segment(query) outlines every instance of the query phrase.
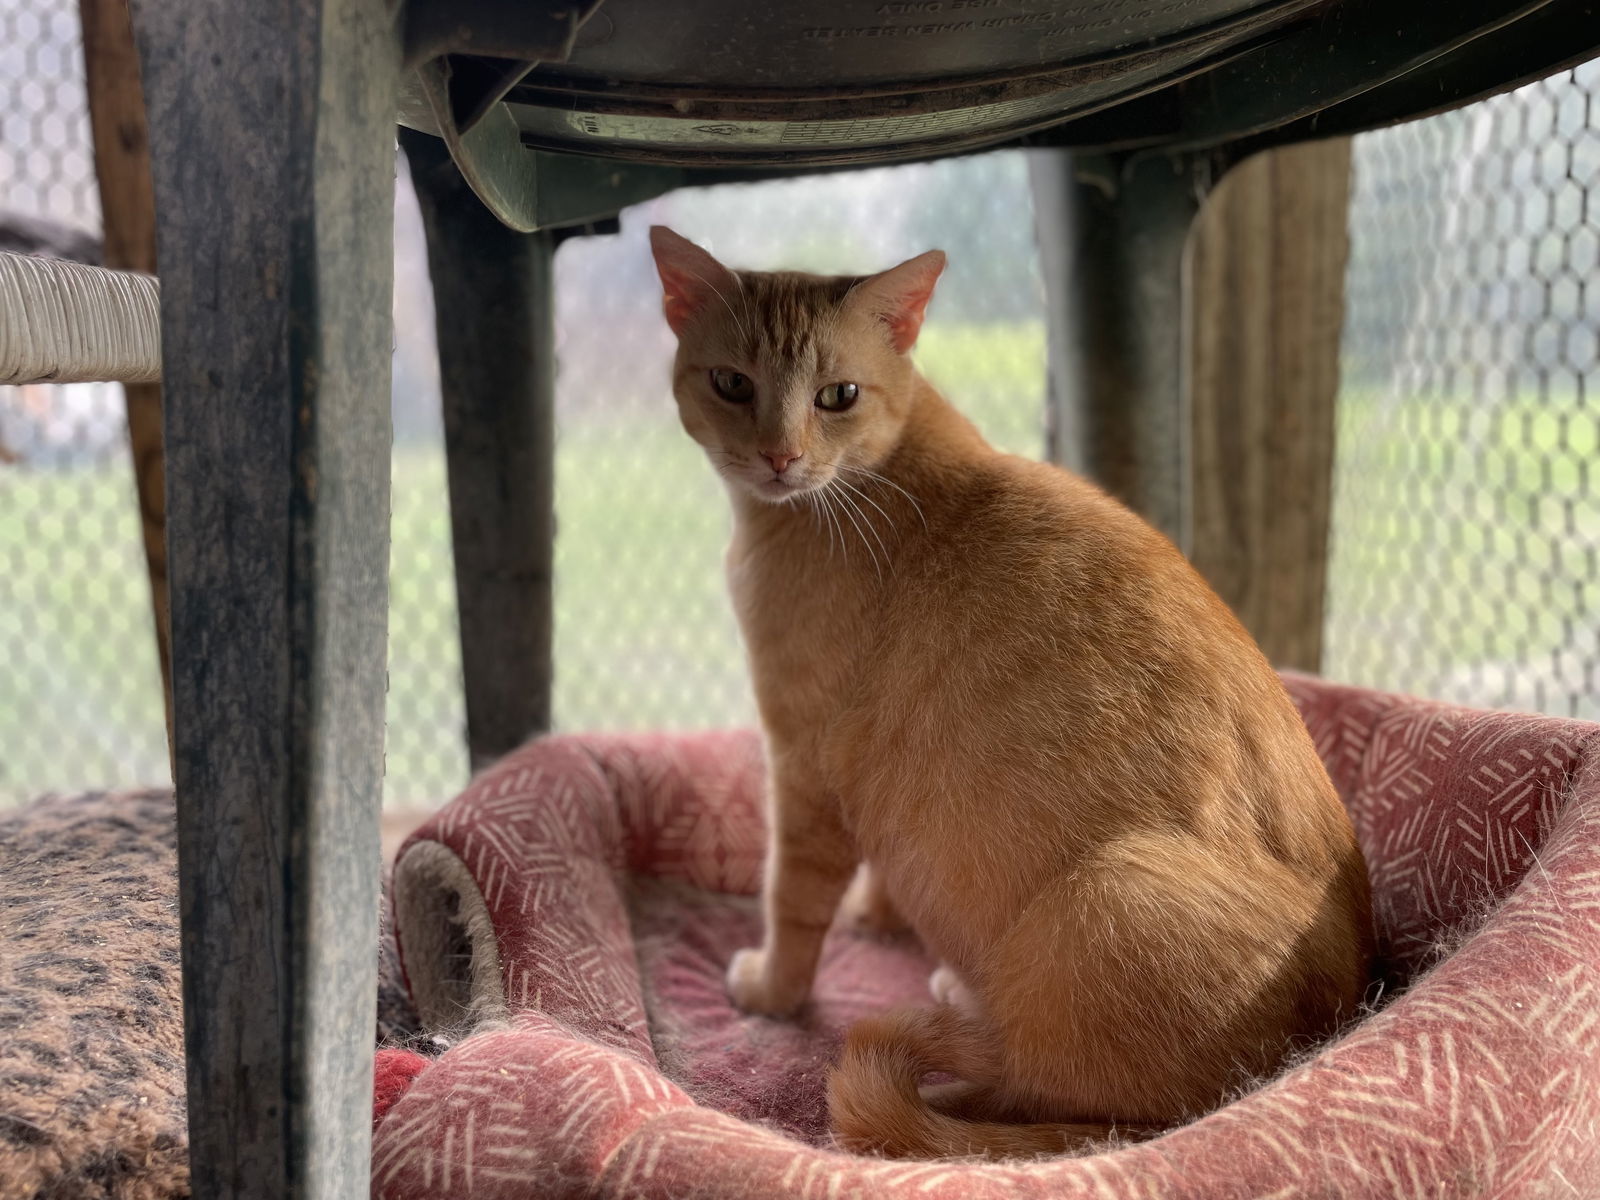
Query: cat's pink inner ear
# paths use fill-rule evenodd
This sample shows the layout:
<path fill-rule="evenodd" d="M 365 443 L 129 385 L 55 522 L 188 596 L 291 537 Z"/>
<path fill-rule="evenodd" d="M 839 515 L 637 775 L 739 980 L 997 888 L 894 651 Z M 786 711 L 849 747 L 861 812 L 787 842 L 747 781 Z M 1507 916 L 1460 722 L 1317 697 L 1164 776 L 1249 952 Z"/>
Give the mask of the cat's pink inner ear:
<path fill-rule="evenodd" d="M 862 290 L 870 297 L 879 318 L 886 326 L 892 346 L 899 353 L 907 353 L 916 341 L 937 281 L 946 264 L 946 255 L 941 251 L 929 251 L 878 275 L 867 281 Z"/>
<path fill-rule="evenodd" d="M 716 299 L 719 288 L 737 287 L 737 280 L 725 267 L 703 249 L 664 226 L 653 226 L 650 231 L 652 250 L 663 288 L 663 312 L 674 333 L 681 336 L 688 324 Z"/>

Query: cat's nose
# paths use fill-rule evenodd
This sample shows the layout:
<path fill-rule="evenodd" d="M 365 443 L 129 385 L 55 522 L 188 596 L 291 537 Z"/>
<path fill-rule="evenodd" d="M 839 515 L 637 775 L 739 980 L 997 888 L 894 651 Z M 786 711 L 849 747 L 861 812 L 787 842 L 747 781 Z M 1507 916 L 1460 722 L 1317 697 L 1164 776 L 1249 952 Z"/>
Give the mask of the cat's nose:
<path fill-rule="evenodd" d="M 762 456 L 770 463 L 775 473 L 781 475 L 791 463 L 801 457 L 800 452 L 790 453 L 780 451 L 778 452 L 762 452 Z"/>

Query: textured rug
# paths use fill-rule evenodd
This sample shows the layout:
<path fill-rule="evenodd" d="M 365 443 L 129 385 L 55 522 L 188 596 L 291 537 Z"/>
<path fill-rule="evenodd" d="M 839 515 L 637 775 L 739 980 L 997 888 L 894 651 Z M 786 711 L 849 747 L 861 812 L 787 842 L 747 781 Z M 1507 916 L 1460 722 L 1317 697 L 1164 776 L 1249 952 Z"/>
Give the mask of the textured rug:
<path fill-rule="evenodd" d="M 170 795 L 146 792 L 49 797 L 0 816 L 0 1198 L 116 1196 L 140 1199 L 188 1194 L 174 835 Z"/>
<path fill-rule="evenodd" d="M 188 1195 L 174 809 L 169 790 L 48 796 L 0 815 L 0 1200 L 158 1200 Z M 427 1046 L 398 978 L 394 947 L 386 925 L 380 946 L 379 1043 Z"/>

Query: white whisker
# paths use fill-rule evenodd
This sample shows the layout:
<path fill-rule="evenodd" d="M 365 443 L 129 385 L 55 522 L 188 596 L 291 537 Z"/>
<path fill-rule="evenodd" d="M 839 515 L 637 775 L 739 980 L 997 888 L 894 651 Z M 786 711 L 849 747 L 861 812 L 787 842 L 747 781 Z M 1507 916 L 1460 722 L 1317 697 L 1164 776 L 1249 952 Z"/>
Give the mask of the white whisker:
<path fill-rule="evenodd" d="M 874 508 L 879 514 L 884 516 L 892 531 L 894 525 L 893 519 L 880 505 L 861 489 L 842 478 L 836 478 L 835 482 L 844 487 Z"/>
<path fill-rule="evenodd" d="M 841 555 L 848 564 L 848 551 L 843 537 L 842 526 L 839 521 L 832 499 L 826 492 L 820 492 L 819 497 L 823 500 L 830 525 L 830 550 L 836 539 Z"/>
<path fill-rule="evenodd" d="M 882 552 L 885 565 L 892 567 L 891 556 L 885 543 L 870 515 L 865 512 L 853 498 L 850 503 L 860 515 Z M 892 531 L 893 523 L 878 505 L 858 489 L 843 479 L 836 477 L 835 482 L 865 500 L 884 516 Z"/>
<path fill-rule="evenodd" d="M 811 494 L 800 497 L 805 503 L 812 520 L 813 527 L 820 535 L 824 530 L 819 506 L 813 502 Z M 831 534 L 830 536 L 830 556 L 831 554 Z"/>
<path fill-rule="evenodd" d="M 831 561 L 834 554 L 835 529 L 837 531 L 837 524 L 834 519 L 834 508 L 827 497 L 826 491 L 812 491 L 806 494 L 806 499 L 814 498 L 816 510 L 822 514 L 822 518 L 827 521 L 827 556 Z M 845 562 L 850 562 L 850 555 L 845 555 Z M 843 553 L 843 543 L 839 546 Z"/>
<path fill-rule="evenodd" d="M 878 578 L 882 580 L 882 566 L 856 515 L 859 509 L 847 495 L 841 492 L 834 492 L 834 497 L 839 500 L 842 510 L 855 528 L 869 554 L 873 561 Z"/>
<path fill-rule="evenodd" d="M 927 523 L 920 504 L 917 499 L 902 486 L 877 472 L 864 468 L 840 464 L 837 470 L 856 474 L 894 489 L 902 495 L 912 506 L 926 531 Z"/>

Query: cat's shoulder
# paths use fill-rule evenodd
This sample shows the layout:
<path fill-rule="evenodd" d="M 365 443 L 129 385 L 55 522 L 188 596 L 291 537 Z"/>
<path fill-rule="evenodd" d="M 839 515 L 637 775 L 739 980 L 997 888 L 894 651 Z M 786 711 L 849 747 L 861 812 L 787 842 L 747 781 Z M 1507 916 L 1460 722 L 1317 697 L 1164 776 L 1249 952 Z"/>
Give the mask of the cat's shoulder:
<path fill-rule="evenodd" d="M 1150 525 L 1092 482 L 1059 466 L 1015 456 L 997 454 L 968 474 L 961 484 L 961 496 L 950 512 L 949 534 L 936 554 L 942 559 L 962 563 L 959 573 L 979 587 L 995 587 L 994 571 L 1003 575 L 1007 588 L 1026 590 L 1035 586 L 1053 590 L 1065 586 L 1064 580 L 1093 579 L 1112 592 L 1139 580 L 1168 573 L 1182 558 L 1173 545 Z"/>
<path fill-rule="evenodd" d="M 1058 465 L 1011 454 L 997 453 L 971 474 L 965 498 L 971 512 L 990 521 L 1019 524 L 1027 528 L 1082 522 L 1122 524 L 1132 514 L 1092 482 Z"/>

